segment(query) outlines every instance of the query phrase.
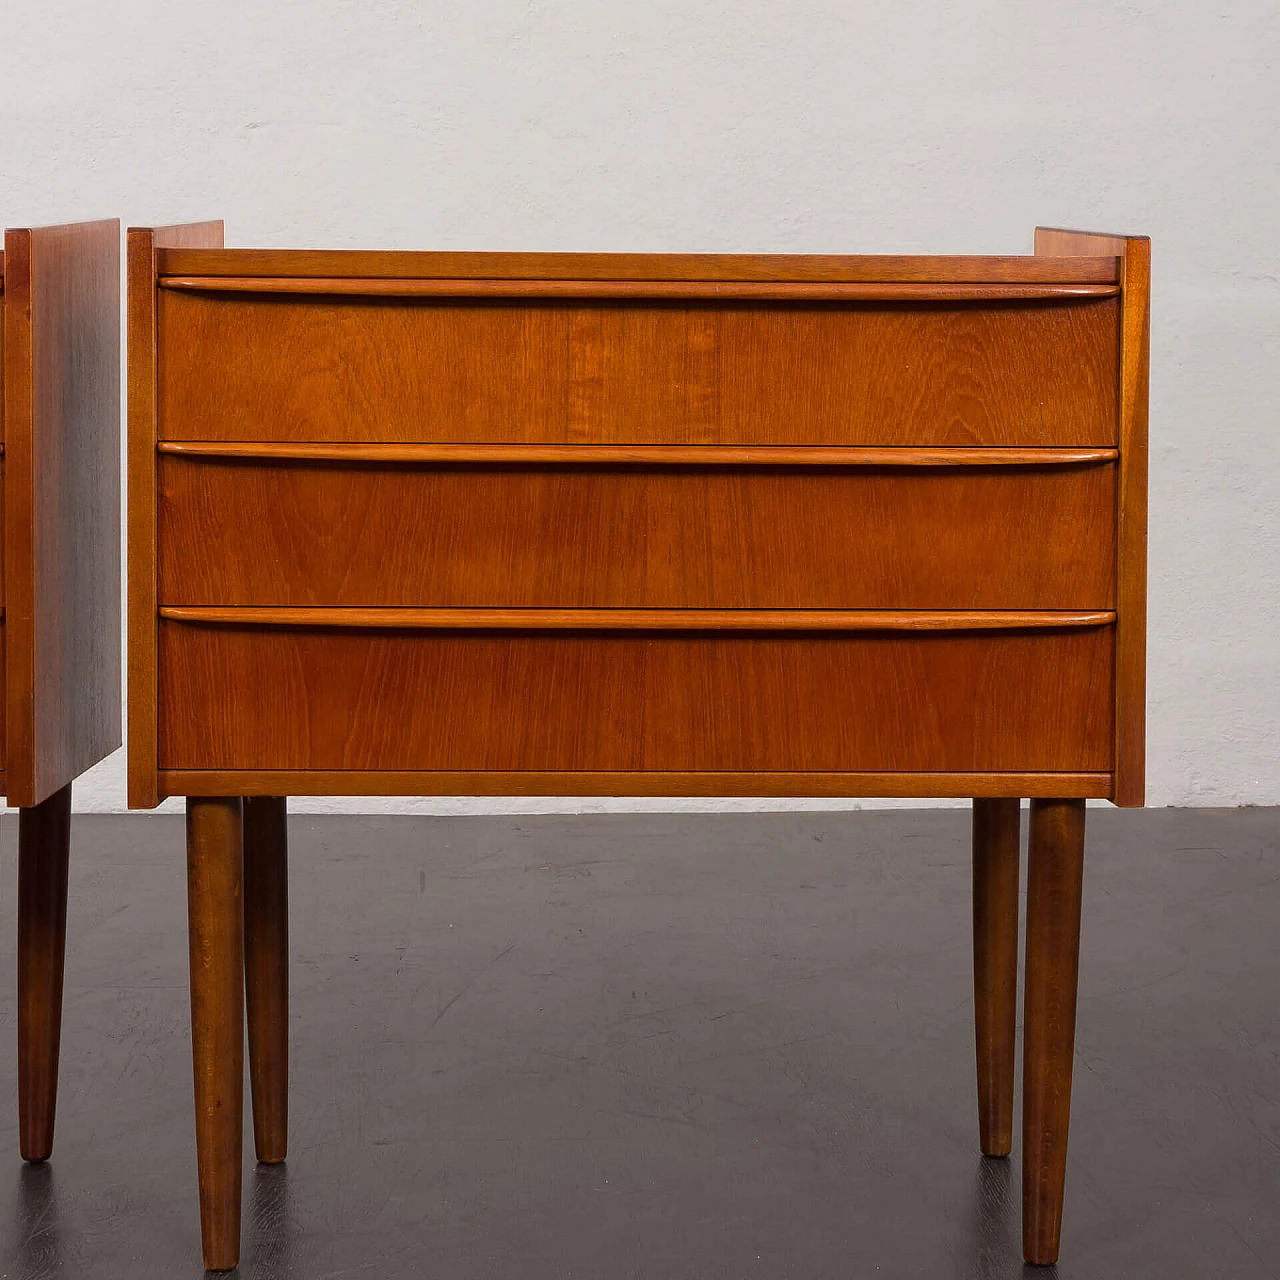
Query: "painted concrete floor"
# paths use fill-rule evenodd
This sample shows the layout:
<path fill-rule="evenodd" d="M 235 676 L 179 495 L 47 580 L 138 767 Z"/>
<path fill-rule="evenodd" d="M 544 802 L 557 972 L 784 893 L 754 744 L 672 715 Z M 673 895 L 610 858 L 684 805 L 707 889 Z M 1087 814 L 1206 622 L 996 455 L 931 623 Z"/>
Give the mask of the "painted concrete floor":
<path fill-rule="evenodd" d="M 1018 1275 L 1018 1158 L 985 1162 L 976 1151 L 970 961 L 968 815 L 960 810 L 875 813 L 485 818 L 292 818 L 292 1132 L 288 1165 L 257 1171 L 246 1148 L 243 1277 L 317 1280 L 426 1276 L 457 1280 L 761 1280 L 923 1276 L 986 1280 Z M 1062 1260 L 1062 1280 L 1280 1277 L 1280 811 L 1090 811 L 1076 1081 Z M 16 1155 L 12 954 L 15 825 L 5 819 L 0 906 L 0 1277 L 173 1278 L 200 1274 L 192 1123 L 181 818 L 122 816 L 76 819 L 57 1147 L 50 1165 L 24 1168 Z"/>

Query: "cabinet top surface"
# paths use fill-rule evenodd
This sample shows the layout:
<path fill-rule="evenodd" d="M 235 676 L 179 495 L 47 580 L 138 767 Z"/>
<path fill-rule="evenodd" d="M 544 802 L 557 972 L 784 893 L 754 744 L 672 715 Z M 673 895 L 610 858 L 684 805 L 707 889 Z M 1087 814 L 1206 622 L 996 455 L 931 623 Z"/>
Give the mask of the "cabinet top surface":
<path fill-rule="evenodd" d="M 159 276 L 227 276 L 431 279 L 726 281 L 1024 284 L 1114 284 L 1120 279 L 1118 259 L 1113 256 L 1078 256 L 788 255 L 573 253 L 490 253 L 334 250 L 158 248 L 155 255 Z"/>

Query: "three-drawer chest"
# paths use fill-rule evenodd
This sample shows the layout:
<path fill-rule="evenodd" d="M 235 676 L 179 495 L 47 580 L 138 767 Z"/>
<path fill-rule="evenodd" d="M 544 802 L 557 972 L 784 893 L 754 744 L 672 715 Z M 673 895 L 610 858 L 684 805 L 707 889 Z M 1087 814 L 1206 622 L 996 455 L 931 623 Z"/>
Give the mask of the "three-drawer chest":
<path fill-rule="evenodd" d="M 258 1157 L 284 1158 L 287 1096 L 286 795 L 920 796 L 974 798 L 975 980 L 981 1146 L 992 1156 L 1010 1151 L 1017 962 L 1019 799 L 1031 798 L 1024 1122 L 1024 1250 L 1034 1263 L 1057 1257 L 1065 1162 L 1086 797 L 1143 803 L 1148 241 L 1042 230 L 1029 257 L 916 257 L 510 254 L 226 250 L 217 223 L 129 232 L 129 790 L 135 808 L 187 796 L 197 1123 L 206 1264 L 229 1268 L 238 1258 L 243 1001 L 246 993 Z"/>

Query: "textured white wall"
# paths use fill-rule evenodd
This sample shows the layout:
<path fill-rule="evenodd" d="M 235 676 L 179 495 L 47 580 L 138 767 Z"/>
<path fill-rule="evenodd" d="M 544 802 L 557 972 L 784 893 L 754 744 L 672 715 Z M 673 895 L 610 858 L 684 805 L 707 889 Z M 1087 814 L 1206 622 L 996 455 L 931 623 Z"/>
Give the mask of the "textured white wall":
<path fill-rule="evenodd" d="M 49 0 L 5 6 L 5 72 L 0 78 L 0 216 L 9 224 L 117 215 L 131 224 L 225 217 L 231 245 L 469 249 L 887 252 L 1023 252 L 1036 222 L 1149 233 L 1154 241 L 1152 412 L 1149 802 L 1156 804 L 1280 803 L 1280 413 L 1280 11 L 1272 0 L 1032 4 L 1010 0 L 778 3 L 773 0 L 434 4 L 419 0 L 130 1 Z M 124 763 L 117 755 L 78 785 L 78 808 L 121 807 Z M 404 809 L 514 809 L 511 801 L 376 805 Z"/>

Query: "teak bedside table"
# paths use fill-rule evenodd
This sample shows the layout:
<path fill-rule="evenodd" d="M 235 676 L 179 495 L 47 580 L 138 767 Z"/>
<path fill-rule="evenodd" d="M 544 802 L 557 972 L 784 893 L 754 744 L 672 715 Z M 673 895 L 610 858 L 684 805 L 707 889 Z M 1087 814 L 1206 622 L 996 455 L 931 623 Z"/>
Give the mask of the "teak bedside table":
<path fill-rule="evenodd" d="M 1085 797 L 1139 806 L 1143 798 L 1148 241 L 1041 230 L 1029 257 L 798 257 L 474 254 L 223 250 L 221 223 L 129 232 L 130 804 L 186 795 L 197 1128 L 205 1264 L 229 1269 L 239 1257 L 244 992 L 258 1158 L 284 1158 L 287 1083 L 286 794 L 577 794 L 974 797 L 975 976 L 981 1147 L 994 1156 L 1011 1150 L 1020 797 L 1031 797 L 1025 1026 L 1024 1251 L 1031 1262 L 1051 1263 L 1058 1253 L 1074 1029 Z"/>
<path fill-rule="evenodd" d="M 18 980 L 19 1145 L 24 1160 L 47 1160 L 53 1145 L 63 987 L 72 781 L 121 744 L 120 624 L 120 225 L 110 221 L 5 231 L 0 319 L 3 332 L 3 504 L 4 512 L 2 653 L 4 668 L 0 731 L 5 756 L 0 780 L 9 805 L 19 807 Z"/>

